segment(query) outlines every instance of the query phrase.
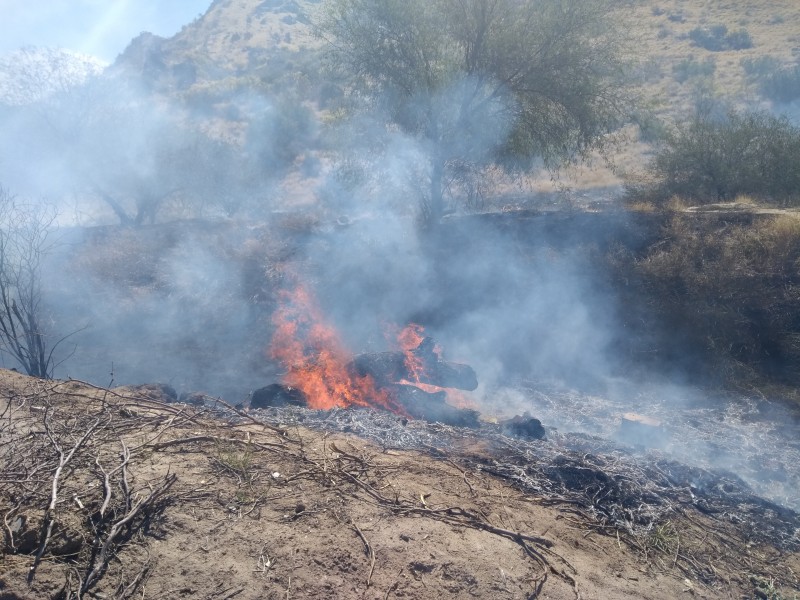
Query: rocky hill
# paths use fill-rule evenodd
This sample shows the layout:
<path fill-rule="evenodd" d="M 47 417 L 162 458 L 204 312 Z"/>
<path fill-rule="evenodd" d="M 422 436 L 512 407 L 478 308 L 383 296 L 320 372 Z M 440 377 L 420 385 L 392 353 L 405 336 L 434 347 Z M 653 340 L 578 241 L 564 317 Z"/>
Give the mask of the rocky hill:
<path fill-rule="evenodd" d="M 215 0 L 205 14 L 186 26 L 172 38 L 164 39 L 145 32 L 134 40 L 116 61 L 115 66 L 141 75 L 155 87 L 166 90 L 188 90 L 194 86 L 202 88 L 211 82 L 233 78 L 246 78 L 251 82 L 269 76 L 270 65 L 277 57 L 306 52 L 320 46 L 312 33 L 311 17 L 321 0 Z"/>

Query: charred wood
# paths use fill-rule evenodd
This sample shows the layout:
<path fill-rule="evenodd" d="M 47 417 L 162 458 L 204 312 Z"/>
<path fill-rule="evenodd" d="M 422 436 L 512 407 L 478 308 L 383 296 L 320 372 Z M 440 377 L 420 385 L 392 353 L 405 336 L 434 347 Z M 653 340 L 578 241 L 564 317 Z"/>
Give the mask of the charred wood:
<path fill-rule="evenodd" d="M 307 407 L 307 396 L 300 390 L 296 388 L 279 384 L 273 384 L 256 390 L 251 394 L 250 405 L 251 408 L 261 408 L 291 406 L 296 406 Z"/>
<path fill-rule="evenodd" d="M 546 433 L 544 428 L 539 420 L 530 416 L 527 412 L 523 416 L 518 415 L 512 418 L 499 423 L 501 431 L 504 435 L 525 439 L 531 439 L 536 440 L 544 438 Z"/>
<path fill-rule="evenodd" d="M 383 386 L 405 410 L 413 418 L 455 426 L 477 428 L 479 424 L 479 411 L 454 407 L 445 402 L 446 392 L 429 393 L 412 385 L 392 384 Z"/>
<path fill-rule="evenodd" d="M 443 360 L 435 351 L 435 341 L 427 336 L 417 348 L 407 353 L 398 351 L 394 352 L 368 353 L 357 356 L 348 367 L 355 374 L 361 377 L 370 375 L 380 387 L 402 381 L 416 382 L 439 387 L 473 391 L 478 387 L 477 375 L 474 370 L 468 365 Z M 416 363 L 420 368 L 412 370 L 408 362 Z"/>

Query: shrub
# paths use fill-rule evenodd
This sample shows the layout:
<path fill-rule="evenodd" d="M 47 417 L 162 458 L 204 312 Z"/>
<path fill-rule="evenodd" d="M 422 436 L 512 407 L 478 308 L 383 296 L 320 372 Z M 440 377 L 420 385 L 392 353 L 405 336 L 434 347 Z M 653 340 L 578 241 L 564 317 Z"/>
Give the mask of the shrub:
<path fill-rule="evenodd" d="M 725 37 L 725 41 L 729 49 L 738 50 L 748 49 L 753 47 L 753 42 L 749 32 L 745 29 L 741 29 L 730 33 Z"/>
<path fill-rule="evenodd" d="M 764 113 L 733 113 L 722 120 L 700 116 L 685 126 L 676 128 L 666 136 L 648 169 L 649 184 L 629 187 L 629 196 L 635 199 L 646 198 L 664 205 L 672 196 L 679 196 L 699 204 L 731 200 L 740 195 L 747 195 L 758 199 L 787 205 L 798 203 L 800 192 L 800 130 L 787 120 Z"/>
<path fill-rule="evenodd" d="M 619 266 L 635 285 L 631 292 L 648 298 L 655 319 L 666 330 L 672 332 L 672 348 L 666 341 L 659 351 L 660 360 L 681 362 L 703 374 L 711 373 L 722 380 L 717 383 L 742 384 L 768 380 L 794 385 L 800 382 L 800 319 L 796 307 L 800 299 L 800 277 L 796 266 L 800 260 L 800 218 L 796 215 L 742 215 L 737 219 L 731 216 L 681 214 L 673 217 L 667 224 L 660 240 L 640 257 L 623 259 Z"/>
<path fill-rule="evenodd" d="M 744 59 L 740 63 L 743 68 L 748 79 L 758 84 L 761 95 L 774 102 L 788 103 L 800 98 L 800 63 L 792 66 L 784 66 L 780 60 L 771 56 L 763 56 L 765 57 Z"/>
<path fill-rule="evenodd" d="M 775 57 L 767 55 L 755 58 L 749 57 L 741 60 L 740 64 L 744 70 L 747 77 L 753 79 L 758 79 L 772 75 L 777 70 L 781 67 L 781 61 Z"/>
<path fill-rule="evenodd" d="M 639 131 L 639 139 L 644 142 L 651 143 L 660 141 L 666 134 L 666 129 L 663 121 L 659 119 L 656 115 L 648 111 L 636 112 L 632 117 L 633 122 L 638 125 Z"/>
<path fill-rule="evenodd" d="M 681 61 L 673 66 L 673 75 L 676 81 L 683 83 L 690 78 L 699 77 L 710 77 L 716 72 L 716 62 L 712 56 L 703 61 L 697 61 L 692 55 L 690 57 Z"/>
<path fill-rule="evenodd" d="M 747 49 L 753 47 L 752 39 L 749 33 L 746 29 L 740 29 L 729 33 L 726 26 L 722 24 L 717 24 L 705 27 L 697 27 L 691 30 L 688 35 L 694 44 L 707 50 L 712 51 L 737 50 Z"/>
<path fill-rule="evenodd" d="M 778 102 L 787 103 L 791 102 L 800 98 L 800 65 L 795 65 L 794 67 L 781 69 L 777 70 L 762 80 L 760 87 L 762 95 L 768 99 Z"/>

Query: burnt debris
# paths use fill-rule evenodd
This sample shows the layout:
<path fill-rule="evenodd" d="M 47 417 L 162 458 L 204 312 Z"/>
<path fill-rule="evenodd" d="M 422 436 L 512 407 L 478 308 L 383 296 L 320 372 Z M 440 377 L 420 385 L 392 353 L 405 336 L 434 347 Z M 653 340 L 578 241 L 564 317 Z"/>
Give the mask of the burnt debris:
<path fill-rule="evenodd" d="M 387 394 L 391 399 L 394 411 L 407 417 L 454 426 L 478 428 L 480 415 L 478 411 L 466 408 L 460 408 L 447 403 L 447 393 L 443 387 L 471 391 L 478 387 L 477 375 L 469 365 L 445 361 L 440 355 L 432 338 L 427 337 L 413 350 L 360 354 L 347 364 L 346 369 L 352 379 L 371 378 L 377 392 Z M 300 389 L 281 384 L 275 383 L 254 391 L 250 399 L 250 408 L 278 408 L 288 406 L 308 407 L 307 395 Z"/>
<path fill-rule="evenodd" d="M 250 400 L 250 408 L 262 408 L 292 406 L 298 406 L 303 407 L 307 406 L 307 399 L 305 394 L 300 390 L 296 388 L 275 383 L 256 390 L 252 392 Z"/>
<path fill-rule="evenodd" d="M 540 420 L 532 417 L 526 412 L 521 416 L 517 416 L 499 423 L 501 433 L 506 436 L 524 439 L 533 440 L 543 439 L 546 434 L 545 430 Z"/>
<path fill-rule="evenodd" d="M 446 404 L 446 392 L 442 391 L 430 393 L 412 385 L 402 384 L 390 384 L 384 388 L 389 392 L 398 404 L 402 406 L 408 415 L 413 418 L 455 426 L 475 428 L 479 427 L 479 418 L 480 414 L 477 410 L 459 408 Z"/>
<path fill-rule="evenodd" d="M 369 376 L 380 386 L 406 381 L 444 388 L 452 388 L 468 391 L 474 391 L 478 385 L 477 375 L 473 369 L 468 365 L 443 360 L 436 351 L 435 341 L 429 337 L 425 337 L 418 347 L 407 352 L 400 351 L 362 354 L 357 356 L 348 366 L 349 371 L 360 377 Z"/>

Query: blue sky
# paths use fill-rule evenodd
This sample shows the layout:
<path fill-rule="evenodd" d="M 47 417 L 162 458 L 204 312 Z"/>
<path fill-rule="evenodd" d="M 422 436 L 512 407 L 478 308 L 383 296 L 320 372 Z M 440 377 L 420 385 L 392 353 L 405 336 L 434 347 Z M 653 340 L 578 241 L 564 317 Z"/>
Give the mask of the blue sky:
<path fill-rule="evenodd" d="M 182 26 L 190 22 L 209 7 L 212 0 L 0 0 L 0 55 L 28 45 L 38 46 L 61 47 L 93 55 L 108 62 L 113 61 L 117 55 L 123 51 L 132 38 L 145 31 L 168 37 L 179 31 Z"/>

